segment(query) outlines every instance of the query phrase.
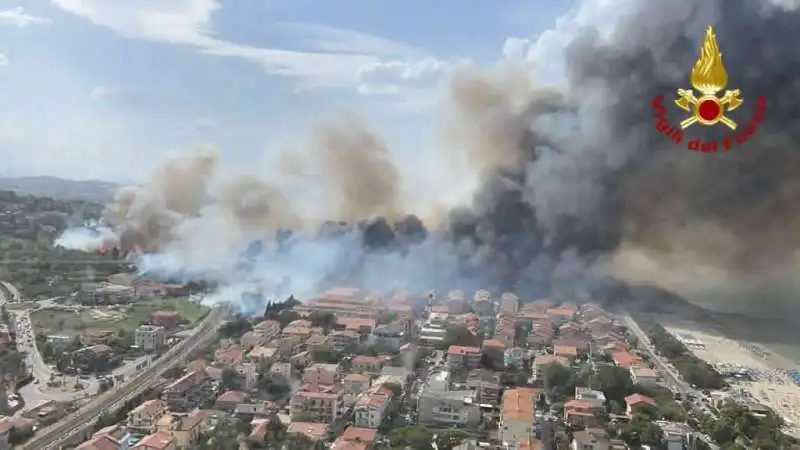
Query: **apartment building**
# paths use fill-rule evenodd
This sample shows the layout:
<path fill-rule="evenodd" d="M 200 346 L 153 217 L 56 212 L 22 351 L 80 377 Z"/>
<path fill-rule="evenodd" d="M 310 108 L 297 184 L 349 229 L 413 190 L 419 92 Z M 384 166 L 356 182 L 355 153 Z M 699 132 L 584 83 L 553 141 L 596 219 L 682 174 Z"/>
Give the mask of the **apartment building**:
<path fill-rule="evenodd" d="M 500 301 L 499 310 L 501 314 L 516 314 L 519 310 L 519 297 L 512 293 L 502 293 Z"/>
<path fill-rule="evenodd" d="M 384 360 L 379 357 L 360 355 L 353 357 L 352 364 L 352 372 L 357 373 L 368 373 L 379 374 L 383 365 Z"/>
<path fill-rule="evenodd" d="M 589 428 L 589 429 L 577 431 L 573 435 L 573 440 L 570 446 L 571 450 L 610 450 L 610 441 L 607 433 L 604 429 Z"/>
<path fill-rule="evenodd" d="M 304 384 L 292 397 L 290 401 L 290 413 L 293 420 L 307 420 L 317 422 L 333 422 L 339 418 L 345 413 L 344 394 L 344 390 L 342 386 L 336 385 L 318 385 Z"/>
<path fill-rule="evenodd" d="M 132 450 L 178 450 L 178 443 L 176 439 L 166 432 L 160 431 L 145 437 L 134 446 Z"/>
<path fill-rule="evenodd" d="M 163 327 L 151 325 L 141 325 L 136 329 L 134 339 L 134 344 L 145 351 L 153 351 L 163 347 L 165 345 L 166 331 Z"/>
<path fill-rule="evenodd" d="M 315 363 L 304 370 L 303 377 L 303 382 L 308 384 L 329 385 L 334 385 L 340 380 L 342 372 L 341 366 L 338 364 L 331 364 Z"/>
<path fill-rule="evenodd" d="M 647 367 L 634 366 L 629 369 L 631 378 L 635 384 L 648 388 L 657 387 L 659 383 L 659 379 L 658 375 L 654 370 Z"/>
<path fill-rule="evenodd" d="M 167 402 L 169 409 L 173 411 L 188 411 L 199 407 L 207 401 L 215 398 L 216 394 L 213 381 L 203 370 L 195 370 L 185 375 L 167 386 L 162 393 L 162 399 Z"/>
<path fill-rule="evenodd" d="M 206 412 L 198 410 L 186 416 L 166 413 L 158 422 L 156 426 L 158 431 L 166 433 L 175 439 L 179 448 L 194 448 L 201 434 L 201 425 L 206 417 Z"/>
<path fill-rule="evenodd" d="M 141 404 L 135 408 L 128 414 L 127 427 L 132 434 L 141 436 L 148 435 L 156 431 L 156 426 L 158 421 L 168 410 L 168 404 L 164 401 L 160 399 L 151 399 Z"/>
<path fill-rule="evenodd" d="M 481 367 L 481 363 L 482 353 L 480 348 L 476 347 L 468 347 L 456 345 L 453 345 L 449 347 L 447 354 L 449 370 L 460 370 L 465 369 L 469 370 L 479 368 Z"/>
<path fill-rule="evenodd" d="M 355 424 L 356 427 L 376 429 L 380 426 L 385 416 L 392 399 L 393 395 L 391 391 L 381 386 L 375 386 L 360 396 L 354 408 Z"/>
<path fill-rule="evenodd" d="M 466 381 L 466 386 L 477 393 L 477 401 L 482 404 L 496 404 L 502 390 L 502 385 L 500 381 L 500 372 L 496 372 L 484 369 L 474 369 L 468 373 Z"/>
<path fill-rule="evenodd" d="M 536 423 L 535 414 L 535 407 L 538 391 L 530 388 L 517 388 L 504 391 L 501 407 L 499 427 L 499 439 L 505 447 L 515 450 L 518 443 L 524 438 L 535 437 L 535 427 Z"/>
<path fill-rule="evenodd" d="M 475 392 L 470 390 L 442 390 L 428 385 L 418 398 L 418 419 L 420 424 L 442 427 L 452 427 L 467 428 L 477 426 L 482 418 Z"/>

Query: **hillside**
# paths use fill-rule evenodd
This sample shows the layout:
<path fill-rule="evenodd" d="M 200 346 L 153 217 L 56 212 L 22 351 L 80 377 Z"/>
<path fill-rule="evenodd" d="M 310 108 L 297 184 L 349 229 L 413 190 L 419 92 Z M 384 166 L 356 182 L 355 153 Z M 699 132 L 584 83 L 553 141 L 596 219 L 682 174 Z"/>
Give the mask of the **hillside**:
<path fill-rule="evenodd" d="M 22 195 L 30 195 L 38 197 L 48 197 L 60 200 L 78 200 L 99 203 L 106 203 L 112 199 L 114 194 L 120 185 L 114 183 L 96 180 L 77 181 L 48 176 L 37 176 L 35 177 L 0 178 L 0 190 L 14 191 Z"/>

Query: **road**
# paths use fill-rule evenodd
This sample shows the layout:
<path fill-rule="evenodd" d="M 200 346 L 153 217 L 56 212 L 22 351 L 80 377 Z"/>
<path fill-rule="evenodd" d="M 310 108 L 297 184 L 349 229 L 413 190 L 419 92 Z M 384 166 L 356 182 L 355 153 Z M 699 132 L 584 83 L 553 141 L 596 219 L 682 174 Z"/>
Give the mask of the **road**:
<path fill-rule="evenodd" d="M 630 316 L 626 313 L 623 317 L 629 330 L 633 332 L 638 340 L 639 348 L 646 351 L 654 364 L 663 377 L 667 379 L 670 386 L 676 388 L 680 392 L 686 394 L 691 394 L 698 398 L 703 398 L 703 393 L 691 387 L 691 385 L 683 380 L 679 373 L 662 359 L 658 354 L 650 341 L 648 336 Z"/>
<path fill-rule="evenodd" d="M 217 307 L 206 318 L 193 336 L 184 340 L 179 344 L 171 349 L 153 364 L 126 383 L 119 385 L 112 391 L 94 400 L 90 403 L 61 421 L 37 433 L 23 448 L 33 450 L 50 450 L 92 427 L 97 418 L 102 412 L 114 409 L 125 401 L 153 386 L 161 383 L 161 373 L 179 363 L 194 350 L 216 338 L 216 331 L 228 315 L 228 309 L 224 307 Z"/>
<path fill-rule="evenodd" d="M 658 354 L 646 334 L 629 314 L 625 313 L 623 318 L 629 330 L 633 332 L 638 341 L 639 348 L 647 352 L 650 359 L 655 365 L 660 374 L 667 379 L 669 384 L 676 391 L 680 392 L 685 395 L 688 394 L 693 395 L 695 399 L 703 399 L 706 397 L 704 393 L 694 388 L 688 383 L 683 380 L 680 374 L 662 359 Z M 710 437 L 704 434 L 697 434 L 713 450 L 719 449 L 719 446 L 710 439 Z M 704 413 L 714 415 L 709 409 L 704 406 L 694 408 Z"/>
<path fill-rule="evenodd" d="M 35 333 L 30 317 L 32 310 L 28 309 L 15 312 L 15 327 L 17 331 L 17 348 L 26 355 L 26 363 L 36 381 L 23 386 L 18 393 L 25 402 L 25 407 L 14 414 L 18 416 L 50 399 L 60 402 L 70 402 L 95 395 L 99 392 L 100 384 L 96 377 L 91 377 L 80 379 L 75 376 L 64 376 L 44 361 L 38 349 L 35 337 Z M 122 376 L 127 379 L 135 374 L 139 365 L 143 363 L 149 364 L 151 360 L 149 354 L 128 362 L 111 373 L 112 377 Z M 65 386 L 72 387 L 79 381 L 83 388 L 77 390 L 65 390 L 47 389 L 46 384 L 50 381 L 51 377 L 60 378 Z M 9 282 L 0 281 L 11 294 L 13 301 L 21 301 L 21 293 Z M 63 306 L 57 303 L 52 298 L 37 302 L 37 308 L 59 308 Z M 0 289 L 0 305 L 9 302 L 3 295 L 4 291 Z"/>

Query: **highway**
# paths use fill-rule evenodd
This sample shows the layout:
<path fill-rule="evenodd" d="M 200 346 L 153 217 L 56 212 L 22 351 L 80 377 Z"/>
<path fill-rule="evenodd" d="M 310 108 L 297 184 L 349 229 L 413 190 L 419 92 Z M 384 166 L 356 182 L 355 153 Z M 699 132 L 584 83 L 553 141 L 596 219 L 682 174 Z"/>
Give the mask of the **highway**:
<path fill-rule="evenodd" d="M 195 333 L 170 350 L 162 356 L 153 364 L 125 383 L 95 399 L 77 411 L 71 414 L 59 422 L 39 432 L 22 448 L 32 450 L 45 450 L 56 449 L 61 444 L 84 432 L 91 427 L 102 412 L 116 408 L 129 399 L 160 383 L 162 373 L 180 363 L 189 353 L 216 338 L 216 332 L 227 316 L 229 310 L 225 307 L 217 307 L 209 314 Z"/>

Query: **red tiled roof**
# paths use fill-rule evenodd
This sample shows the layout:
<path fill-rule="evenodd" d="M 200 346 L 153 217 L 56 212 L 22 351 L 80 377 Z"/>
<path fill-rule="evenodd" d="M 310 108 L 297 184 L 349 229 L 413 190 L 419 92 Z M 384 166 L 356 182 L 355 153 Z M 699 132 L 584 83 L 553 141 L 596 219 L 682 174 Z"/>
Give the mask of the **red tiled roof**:
<path fill-rule="evenodd" d="M 656 401 L 649 397 L 639 394 L 632 394 L 624 399 L 628 406 L 634 406 L 640 404 L 645 404 L 653 406 L 657 406 Z"/>

